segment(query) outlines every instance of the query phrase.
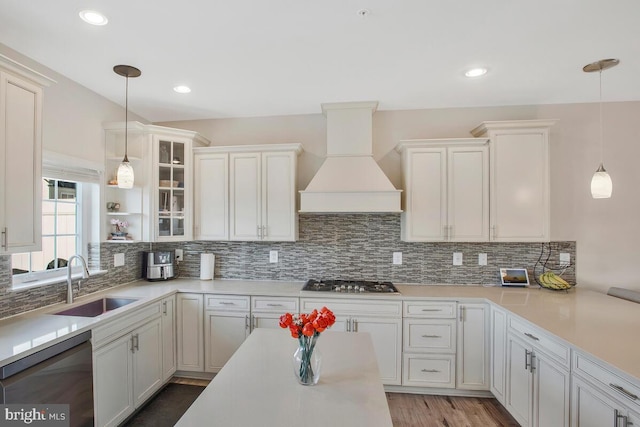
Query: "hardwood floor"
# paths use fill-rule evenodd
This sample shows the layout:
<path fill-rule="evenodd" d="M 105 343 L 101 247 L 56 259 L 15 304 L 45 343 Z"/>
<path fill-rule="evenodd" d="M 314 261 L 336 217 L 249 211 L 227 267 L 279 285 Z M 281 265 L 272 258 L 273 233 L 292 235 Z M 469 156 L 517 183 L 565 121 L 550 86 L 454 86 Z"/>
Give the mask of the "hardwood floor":
<path fill-rule="evenodd" d="M 493 398 L 472 398 L 396 393 L 386 393 L 388 403 L 394 427 L 518 427 L 519 425 L 503 407 Z M 204 386 L 208 385 L 209 380 L 174 377 L 171 382 L 183 384 Z"/>
<path fill-rule="evenodd" d="M 386 393 L 390 411 L 394 427 L 487 427 L 520 426 L 501 405 L 493 398 L 479 398 L 457 397 L 394 393 Z"/>

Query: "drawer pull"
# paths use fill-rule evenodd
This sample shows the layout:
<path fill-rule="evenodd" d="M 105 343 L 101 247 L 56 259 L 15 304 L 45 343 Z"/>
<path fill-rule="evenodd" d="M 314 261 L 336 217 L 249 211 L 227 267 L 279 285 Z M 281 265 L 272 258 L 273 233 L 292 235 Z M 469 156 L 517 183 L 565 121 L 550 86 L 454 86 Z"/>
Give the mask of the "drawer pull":
<path fill-rule="evenodd" d="M 524 333 L 524 335 L 536 341 L 540 341 L 538 340 L 540 339 L 532 334 L 528 333 Z"/>
<path fill-rule="evenodd" d="M 423 338 L 442 338 L 442 336 L 438 335 L 422 335 Z"/>
<path fill-rule="evenodd" d="M 630 398 L 634 400 L 638 400 L 638 396 L 626 390 L 622 387 L 618 385 L 611 383 L 609 383 L 609 386 L 623 394 Z"/>
<path fill-rule="evenodd" d="M 224 305 L 235 305 L 235 303 L 234 302 L 220 301 L 219 304 Z"/>
<path fill-rule="evenodd" d="M 266 306 L 271 307 L 283 307 L 283 304 L 277 303 L 267 303 Z"/>
<path fill-rule="evenodd" d="M 442 309 L 422 309 L 423 312 L 435 312 L 442 311 Z"/>
<path fill-rule="evenodd" d="M 420 371 L 427 373 L 437 373 L 441 372 L 440 370 L 432 369 L 423 369 Z"/>

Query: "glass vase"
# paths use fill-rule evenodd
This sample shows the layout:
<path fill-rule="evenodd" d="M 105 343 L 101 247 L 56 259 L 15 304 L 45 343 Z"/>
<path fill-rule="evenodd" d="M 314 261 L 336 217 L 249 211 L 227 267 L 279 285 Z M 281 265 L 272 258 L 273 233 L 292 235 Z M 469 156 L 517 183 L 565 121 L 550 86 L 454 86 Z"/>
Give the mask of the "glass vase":
<path fill-rule="evenodd" d="M 294 373 L 299 383 L 303 385 L 313 385 L 317 384 L 320 377 L 321 365 L 322 358 L 319 349 L 315 349 L 315 339 L 305 337 L 303 340 L 301 337 L 301 343 L 294 353 L 293 356 L 293 365 Z"/>

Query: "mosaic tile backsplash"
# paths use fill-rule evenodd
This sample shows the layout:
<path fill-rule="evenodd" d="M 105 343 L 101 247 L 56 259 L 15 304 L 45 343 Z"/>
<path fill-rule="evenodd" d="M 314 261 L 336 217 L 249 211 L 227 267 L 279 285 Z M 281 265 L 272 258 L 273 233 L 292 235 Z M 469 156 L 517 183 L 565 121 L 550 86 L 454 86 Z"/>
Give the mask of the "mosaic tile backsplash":
<path fill-rule="evenodd" d="M 305 280 L 309 278 L 341 278 L 375 280 L 388 280 L 396 283 L 445 284 L 493 284 L 499 282 L 498 269 L 502 267 L 526 267 L 531 275 L 539 257 L 543 262 L 549 257 L 548 267 L 556 267 L 560 251 L 571 253 L 572 265 L 562 274 L 569 282 L 575 283 L 576 242 L 526 243 L 409 243 L 400 241 L 400 214 L 328 214 L 324 215 L 300 215 L 300 233 L 298 242 L 219 242 L 197 241 L 173 243 L 139 243 L 133 244 L 105 243 L 90 247 L 90 262 L 94 267 L 97 252 L 100 257 L 100 268 L 109 272 L 82 282 L 79 296 L 140 279 L 142 270 L 142 252 L 151 248 L 155 250 L 183 248 L 185 261 L 179 267 L 179 277 L 200 278 L 200 254 L 206 252 L 216 254 L 214 278 L 269 280 Z M 11 291 L 10 256 L 0 256 L 0 318 L 5 317 L 63 301 L 66 297 L 66 283 L 20 291 Z M 117 253 L 125 253 L 126 266 L 113 268 L 113 256 Z M 463 252 L 463 266 L 452 266 L 453 252 Z M 392 265 L 392 252 L 403 252 L 403 265 Z M 279 263 L 269 263 L 269 253 L 272 249 L 279 252 Z M 478 266 L 478 253 L 487 253 L 488 266 Z"/>

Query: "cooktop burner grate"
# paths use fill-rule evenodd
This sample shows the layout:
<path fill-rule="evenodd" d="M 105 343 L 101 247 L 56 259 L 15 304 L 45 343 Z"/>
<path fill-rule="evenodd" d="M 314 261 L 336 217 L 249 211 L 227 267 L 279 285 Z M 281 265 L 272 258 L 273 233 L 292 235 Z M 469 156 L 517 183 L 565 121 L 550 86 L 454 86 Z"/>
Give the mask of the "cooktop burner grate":
<path fill-rule="evenodd" d="M 318 281 L 313 279 L 307 281 L 302 289 L 304 291 L 334 292 L 355 293 L 398 293 L 398 291 L 394 285 L 390 282 L 382 282 L 358 280 L 322 280 Z"/>

